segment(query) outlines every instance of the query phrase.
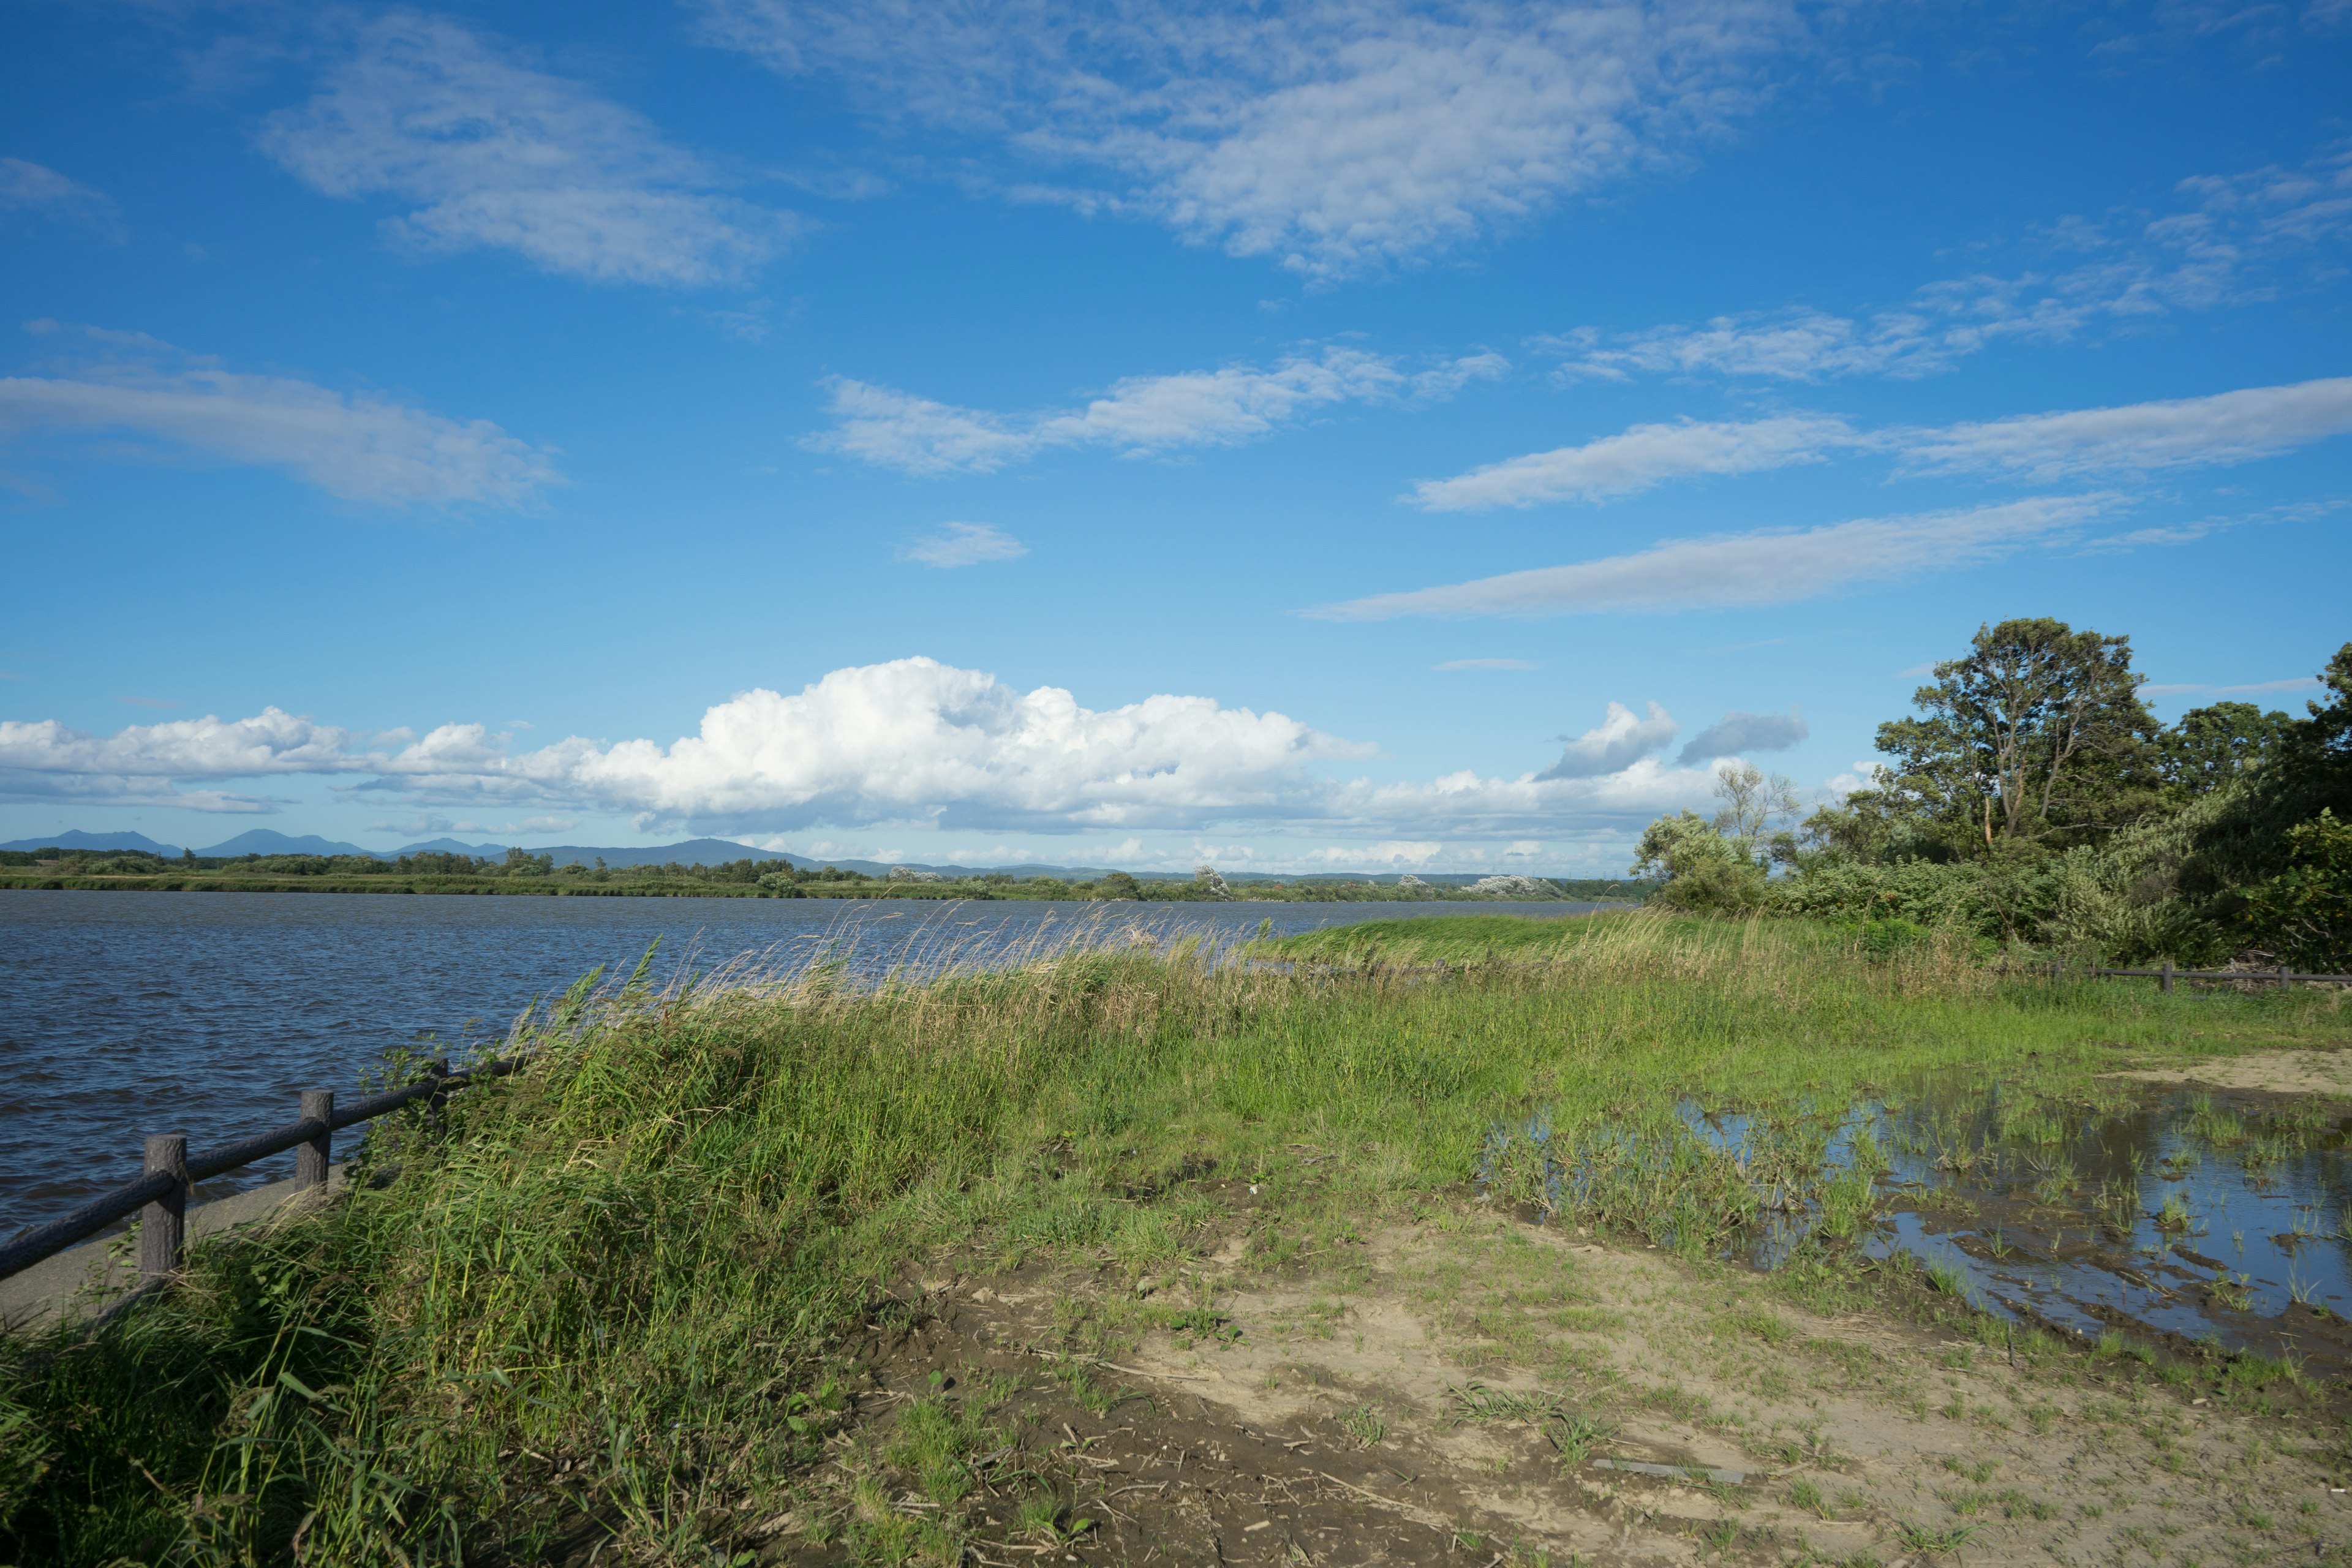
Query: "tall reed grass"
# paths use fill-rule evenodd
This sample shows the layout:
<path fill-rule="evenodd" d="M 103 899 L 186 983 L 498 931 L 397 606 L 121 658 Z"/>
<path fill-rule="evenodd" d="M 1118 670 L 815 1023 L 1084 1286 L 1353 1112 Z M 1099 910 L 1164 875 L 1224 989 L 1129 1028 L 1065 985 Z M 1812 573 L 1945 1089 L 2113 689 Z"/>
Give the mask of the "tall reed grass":
<path fill-rule="evenodd" d="M 2244 1048 L 2335 1027 L 2324 1003 L 2005 981 L 1932 945 L 1874 962 L 1850 935 L 1790 922 L 1728 925 L 1640 914 L 1559 922 L 1446 918 L 1335 933 L 1239 956 L 1177 937 L 1096 927 L 996 970 L 955 956 L 859 984 L 854 963 L 733 963 L 656 990 L 590 981 L 516 1027 L 530 1069 L 455 1098 L 438 1128 L 414 1115 L 372 1135 L 361 1164 L 400 1167 L 399 1180 L 194 1257 L 183 1285 L 101 1325 L 0 1339 L 0 1561 L 422 1563 L 533 1559 L 562 1539 L 615 1538 L 600 1561 L 702 1560 L 774 1510 L 823 1431 L 835 1356 L 898 1278 L 950 1251 L 1003 1262 L 1032 1254 L 1153 1270 L 1187 1253 L 1222 1214 L 1207 1181 L 1244 1175 L 1264 1187 L 1262 1251 L 1282 1257 L 1281 1232 L 1457 1187 L 1494 1161 L 1493 1131 L 1535 1115 L 1591 1147 L 1664 1136 L 1683 1096 L 1776 1114 L 1835 1105 L 1918 1074 L 1956 1070 L 2086 1075 L 2128 1053 Z M 1599 1222 L 1682 1237 L 1720 1233 L 1750 1190 L 1700 1159 L 1649 1166 L 1617 1187 Z"/>

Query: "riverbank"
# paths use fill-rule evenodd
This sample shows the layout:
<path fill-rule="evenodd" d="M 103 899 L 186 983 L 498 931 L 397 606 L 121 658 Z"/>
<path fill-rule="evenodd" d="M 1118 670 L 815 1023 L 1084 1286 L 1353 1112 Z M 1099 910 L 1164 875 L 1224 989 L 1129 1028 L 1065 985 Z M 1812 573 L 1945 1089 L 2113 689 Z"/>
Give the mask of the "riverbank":
<path fill-rule="evenodd" d="M 602 872 L 570 867 L 529 875 L 459 876 L 403 874 L 396 871 L 278 875 L 231 868 L 214 870 L 135 874 L 89 874 L 55 868 L 0 868 L 0 890 L 96 890 L 163 892 L 242 892 L 546 897 L 899 900 L 925 901 L 1087 901 L 1143 903 L 1267 902 L 1328 903 L 1526 902 L 1534 900 L 1640 901 L 1648 889 L 1638 883 L 1518 880 L 1530 884 L 1495 893 L 1457 887 L 1332 880 L 1279 882 L 1234 879 L 1213 892 L 1190 882 L 1132 882 L 1124 889 L 1039 877 L 920 880 L 861 877 L 830 880 L 808 872 L 795 879 L 772 873 L 742 881 L 636 870 Z"/>
<path fill-rule="evenodd" d="M 679 988 L 537 1016 L 530 1073 L 453 1102 L 446 1130 L 393 1127 L 358 1162 L 400 1162 L 401 1181 L 194 1263 L 186 1287 L 83 1337 L 0 1345 L 0 1540 L 23 1562 L 243 1554 L 347 1562 L 497 1557 L 953 1561 L 1046 1545 L 1091 1561 L 1195 1535 L 1227 1560 L 1362 1560 L 1391 1525 L 1408 1555 L 1591 1552 L 1686 1562 L 1705 1551 L 1885 1560 L 1977 1537 L 2093 1556 L 2162 1533 L 2211 1557 L 2341 1553 L 2339 1392 L 2287 1356 L 2067 1336 L 1987 1315 L 1933 1271 L 1863 1247 L 1887 1202 L 1827 1134 L 1852 1108 L 1927 1082 L 1993 1085 L 2017 1111 L 2097 1100 L 2109 1071 L 2347 1043 L 2342 1002 L 2320 992 L 2251 997 L 2002 978 L 1934 943 L 1875 958 L 1848 931 L 1630 916 L 1543 923 L 1541 946 L 1490 932 L 1441 977 L 1395 965 L 1428 931 L 1360 939 L 1352 966 L 1204 967 L 1180 952 L 1101 948 L 1020 971 L 851 994 L 815 973 L 783 989 Z M 1843 1216 L 1793 1237 L 1769 1275 L 1747 1268 L 1742 1240 L 1790 1214 Z M 1784 1135 L 1743 1144 L 1708 1137 L 1691 1103 Z"/>

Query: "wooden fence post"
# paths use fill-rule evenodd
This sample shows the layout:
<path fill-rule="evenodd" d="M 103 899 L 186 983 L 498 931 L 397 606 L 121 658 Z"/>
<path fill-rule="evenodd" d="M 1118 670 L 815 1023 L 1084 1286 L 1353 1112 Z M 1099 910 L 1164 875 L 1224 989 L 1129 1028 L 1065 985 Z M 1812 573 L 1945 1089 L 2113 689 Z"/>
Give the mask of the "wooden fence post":
<path fill-rule="evenodd" d="M 144 1151 L 144 1174 L 168 1173 L 175 1178 L 173 1187 L 142 1209 L 138 1267 L 142 1284 L 165 1278 L 178 1270 L 183 1244 L 187 1191 L 186 1159 L 187 1140 L 183 1133 L 148 1136 Z"/>
<path fill-rule="evenodd" d="M 2282 965 L 2278 972 L 2278 982 L 2284 991 L 2289 987 L 2292 978 L 2292 973 L 2289 966 Z"/>
<path fill-rule="evenodd" d="M 328 1182 L 332 1130 L 331 1124 L 296 1149 L 296 1182 L 299 1187 L 323 1189 Z M 306 1090 L 299 1096 L 299 1120 L 331 1123 L 335 1099 L 333 1090 Z"/>
<path fill-rule="evenodd" d="M 2166 958 L 2162 963 L 2160 981 L 2160 993 L 2170 994 L 2174 988 L 2174 965 L 2170 958 Z"/>

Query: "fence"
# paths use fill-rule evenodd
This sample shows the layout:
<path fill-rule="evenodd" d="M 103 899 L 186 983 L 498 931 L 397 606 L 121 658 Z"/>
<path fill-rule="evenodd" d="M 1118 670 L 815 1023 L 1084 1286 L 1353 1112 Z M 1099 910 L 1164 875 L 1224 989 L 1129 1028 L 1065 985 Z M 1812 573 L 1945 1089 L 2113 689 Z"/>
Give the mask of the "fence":
<path fill-rule="evenodd" d="M 0 1279 L 20 1273 L 137 1211 L 141 1215 L 138 1263 L 142 1286 L 166 1277 L 177 1270 L 184 1243 L 187 1195 L 193 1185 L 291 1149 L 297 1151 L 297 1187 L 325 1189 L 332 1134 L 424 1099 L 435 1111 L 445 1096 L 473 1082 L 511 1073 L 521 1064 L 518 1058 L 497 1059 L 461 1073 L 450 1074 L 446 1058 L 429 1063 L 425 1078 L 414 1085 L 361 1099 L 338 1110 L 331 1089 L 302 1091 L 296 1122 L 191 1157 L 184 1134 L 157 1134 L 144 1140 L 144 1174 L 0 1246 Z"/>
<path fill-rule="evenodd" d="M 2157 968 L 2115 968 L 2094 966 L 2090 971 L 2094 977 L 2147 977 L 2158 979 L 2161 992 L 2170 993 L 2177 980 L 2215 980 L 2251 984 L 2277 984 L 2282 989 L 2295 983 L 2352 984 L 2352 974 L 2297 973 L 2284 966 L 2274 971 L 2240 970 L 2220 971 L 2177 970 L 2168 960 Z"/>

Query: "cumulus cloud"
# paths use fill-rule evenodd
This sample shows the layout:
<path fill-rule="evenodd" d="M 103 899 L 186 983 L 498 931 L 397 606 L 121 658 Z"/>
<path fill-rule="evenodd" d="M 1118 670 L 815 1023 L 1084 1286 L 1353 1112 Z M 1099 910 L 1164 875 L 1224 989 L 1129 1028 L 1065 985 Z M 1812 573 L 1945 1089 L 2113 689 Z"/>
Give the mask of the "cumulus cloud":
<path fill-rule="evenodd" d="M 2352 376 L 2236 391 L 2203 397 L 2029 416 L 1911 433 L 1901 440 L 1907 459 L 1917 467 L 1938 470 L 2007 470 L 2042 480 L 2103 471 L 2137 471 L 2230 463 L 2270 456 L 2352 430 Z"/>
<path fill-rule="evenodd" d="M 1787 750 L 1808 738 L 1811 731 L 1802 718 L 1793 710 L 1787 714 L 1730 712 L 1719 722 L 1702 731 L 1683 747 L 1675 761 L 1684 767 L 1725 756 L 1743 756 L 1750 752 Z"/>
<path fill-rule="evenodd" d="M 936 568 L 957 568 L 989 562 L 1016 559 L 1029 553 L 1027 546 L 991 525 L 950 521 L 930 534 L 901 548 L 899 557 Z"/>
<path fill-rule="evenodd" d="M 2116 509 L 2118 497 L 2094 495 L 2036 499 L 1972 509 L 1850 521 L 1805 531 L 1765 531 L 1663 542 L 1645 551 L 1584 563 L 1518 572 L 1456 584 L 1379 595 L 1307 611 L 1316 618 L 1355 621 L 1416 616 L 1541 616 L 1760 605 L 1804 599 L 1854 584 L 1983 563 Z"/>
<path fill-rule="evenodd" d="M 1646 718 L 1638 718 L 1621 703 L 1610 702 L 1603 723 L 1567 742 L 1560 760 L 1536 776 L 1540 780 L 1583 779 L 1621 773 L 1641 759 L 1672 743 L 1678 728 L 1660 704 L 1651 701 Z"/>
<path fill-rule="evenodd" d="M 1189 240 L 1276 260 L 1311 279 L 1336 279 L 1431 256 L 1661 162 L 1741 114 L 1762 95 L 1761 63 L 1802 38 L 1794 8 L 1777 0 L 1700 0 L 1418 6 L 1393 0 L 1285 6 L 1102 7 L 1055 0 L 1010 8 L 972 0 L 702 0 L 709 37 L 793 77 L 822 71 L 847 80 L 877 113 L 943 125 L 1001 142 L 1036 167 L 1097 184 L 1007 182 L 1008 195 L 1158 220 Z"/>
<path fill-rule="evenodd" d="M 1483 510 L 1499 506 L 1523 507 L 1565 499 L 1596 501 L 1636 492 L 1670 479 L 1696 475 L 1736 475 L 1822 459 L 1828 449 L 1856 445 L 1860 438 L 1843 420 L 1831 416 L 1798 415 L 1747 422 L 1703 423 L 1690 420 L 1635 426 L 1619 435 L 1487 465 L 1450 479 L 1419 482 L 1412 499 L 1432 510 Z"/>
<path fill-rule="evenodd" d="M 117 241 L 124 236 L 117 205 L 104 194 L 40 164 L 15 158 L 0 158 L 0 213 L 25 213 L 78 225 Z"/>
<path fill-rule="evenodd" d="M 1552 831 L 1590 822 L 1625 823 L 1706 796 L 1708 774 L 1663 766 L 1653 753 L 1672 740 L 1672 723 L 1654 704 L 1645 721 L 1613 704 L 1603 725 L 1571 743 L 1558 768 L 1506 778 L 1459 771 L 1423 784 L 1330 778 L 1327 769 L 1372 752 L 1281 714 L 1224 706 L 1210 698 L 1157 695 L 1116 709 L 1088 710 L 1058 687 L 1018 691 L 985 673 L 911 658 L 836 671 L 793 694 L 751 689 L 707 710 L 698 731 L 669 743 L 574 738 L 530 750 L 477 723 L 363 736 L 270 709 L 252 719 L 173 721 L 97 737 L 51 721 L 0 723 L 0 798 L 176 805 L 208 810 L 268 810 L 268 801 L 214 787 L 231 780 L 301 774 L 358 777 L 357 792 L 511 816 L 582 807 L 729 835 L 887 823 L 985 831 L 1191 830 L 1216 825 L 1314 826 L 1350 838 L 1399 840 Z"/>
<path fill-rule="evenodd" d="M 140 334 L 87 331 L 82 334 L 97 350 L 46 375 L 0 377 L 0 438 L 125 432 L 215 460 L 282 468 L 340 498 L 381 505 L 477 503 L 526 506 L 559 479 L 550 454 L 515 438 L 487 420 L 460 421 L 377 395 L 341 393 L 295 378 L 234 372 Z M 57 331 L 53 323 L 37 322 L 37 331 Z"/>
<path fill-rule="evenodd" d="M 1638 374 L 1699 374 L 1800 382 L 1866 375 L 1907 378 L 1936 374 L 2000 342 L 2067 342 L 2100 325 L 2217 308 L 2265 296 L 2278 287 L 2282 268 L 2352 232 L 2352 148 L 2335 147 L 2295 170 L 2270 167 L 2237 175 L 2191 177 L 2176 187 L 2181 206 L 2165 215 L 2121 214 L 2098 223 L 2070 217 L 2042 237 L 2050 256 L 2070 258 L 2067 264 L 2007 275 L 1982 272 L 1928 284 L 1903 304 L 1843 315 L 1808 307 L 1722 314 L 1694 326 L 1684 322 L 1618 332 L 1584 328 L 1536 340 L 1538 347 L 1562 356 L 1564 374 L 1621 380 Z"/>
<path fill-rule="evenodd" d="M 835 428 L 809 438 L 808 446 L 913 473 L 989 472 L 1057 447 L 1105 447 L 1136 457 L 1188 447 L 1237 445 L 1331 405 L 1449 395 L 1471 379 L 1491 379 L 1508 369 L 1500 356 L 1482 353 L 1421 373 L 1408 372 L 1393 360 L 1350 348 L 1330 347 L 1315 355 L 1294 356 L 1268 367 L 1251 366 L 1123 379 L 1079 408 L 1006 415 L 958 407 L 882 386 L 840 378 L 829 382 Z"/>
<path fill-rule="evenodd" d="M 672 145 L 643 117 L 579 82 L 535 69 L 514 51 L 447 19 L 397 10 L 369 24 L 310 101 L 269 116 L 260 131 L 261 149 L 299 179 L 328 195 L 348 198 L 383 195 L 417 205 L 385 225 L 393 238 L 424 252 L 509 248 L 545 270 L 603 282 L 696 287 L 738 281 L 780 251 L 796 230 L 796 218 L 718 193 L 719 178 L 694 155 Z"/>
<path fill-rule="evenodd" d="M 1322 867 L 1342 867 L 1349 868 L 1379 868 L 1416 869 L 1427 868 L 1445 853 L 1449 847 L 1440 840 L 1384 840 L 1366 845 L 1327 846 L 1309 851 L 1301 858 L 1308 864 Z"/>
<path fill-rule="evenodd" d="M 252 718 L 225 721 L 214 716 L 126 728 L 112 737 L 93 736 L 51 721 L 0 721 L 0 799 L 61 800 L 124 805 L 169 805 L 212 812 L 264 812 L 274 808 L 262 798 L 213 789 L 179 789 L 180 783 L 349 771 L 356 760 L 350 732 L 293 716 L 273 707 Z"/>

